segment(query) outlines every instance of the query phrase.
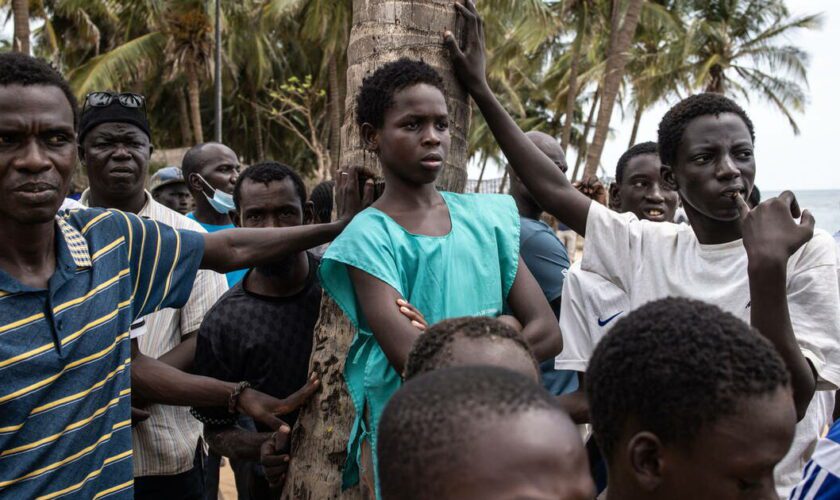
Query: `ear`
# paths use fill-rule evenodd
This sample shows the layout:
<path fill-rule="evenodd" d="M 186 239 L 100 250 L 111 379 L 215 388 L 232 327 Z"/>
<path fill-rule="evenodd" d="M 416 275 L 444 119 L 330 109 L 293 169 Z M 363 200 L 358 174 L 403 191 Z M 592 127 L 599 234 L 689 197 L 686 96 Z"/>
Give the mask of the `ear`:
<path fill-rule="evenodd" d="M 672 167 L 667 165 L 662 164 L 660 171 L 660 176 L 665 186 L 672 190 L 677 191 L 679 190 L 679 186 L 677 181 Z"/>
<path fill-rule="evenodd" d="M 616 182 L 612 182 L 609 187 L 609 192 L 608 205 L 610 209 L 616 210 L 621 205 L 620 192 L 619 186 Z"/>
<path fill-rule="evenodd" d="M 360 134 L 366 150 L 373 152 L 377 152 L 379 148 L 378 143 L 378 132 L 376 128 L 371 124 L 367 123 L 363 123 L 360 128 Z"/>
<path fill-rule="evenodd" d="M 307 201 L 303 207 L 303 224 L 306 225 L 312 224 L 316 222 L 315 217 L 314 203 L 311 201 Z"/>
<path fill-rule="evenodd" d="M 188 189 L 192 192 L 199 192 L 204 193 L 204 187 L 203 183 L 199 180 L 198 175 L 194 171 L 188 175 L 187 182 Z"/>
<path fill-rule="evenodd" d="M 240 228 L 242 227 L 241 222 L 241 215 L 239 211 L 236 211 L 232 213 L 233 217 L 231 217 L 232 222 L 235 227 Z"/>
<path fill-rule="evenodd" d="M 626 451 L 630 468 L 629 473 L 632 474 L 637 484 L 645 491 L 652 491 L 656 489 L 664 482 L 663 471 L 664 466 L 663 451 L 663 445 L 657 436 L 652 433 L 644 431 L 634 435 L 628 443 Z"/>
<path fill-rule="evenodd" d="M 149 157 L 151 158 L 155 150 L 154 146 L 150 143 L 149 148 Z"/>

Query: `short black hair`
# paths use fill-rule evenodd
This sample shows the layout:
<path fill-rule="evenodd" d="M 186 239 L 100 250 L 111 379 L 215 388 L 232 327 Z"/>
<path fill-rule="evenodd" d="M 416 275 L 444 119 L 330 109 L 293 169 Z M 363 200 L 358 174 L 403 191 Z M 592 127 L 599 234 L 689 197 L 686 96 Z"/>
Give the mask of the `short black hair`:
<path fill-rule="evenodd" d="M 74 131 L 78 126 L 79 111 L 77 99 L 65 78 L 46 61 L 16 52 L 0 53 L 0 85 L 6 86 L 11 85 L 20 85 L 24 86 L 41 85 L 58 87 L 66 97 L 73 111 L 74 123 Z"/>
<path fill-rule="evenodd" d="M 443 78 L 437 71 L 425 62 L 406 58 L 402 58 L 396 61 L 385 64 L 369 76 L 364 78 L 356 100 L 356 121 L 358 125 L 368 123 L 379 129 L 384 124 L 384 114 L 393 104 L 393 97 L 395 93 L 405 88 L 419 84 L 427 84 L 437 88 L 446 96 Z"/>
<path fill-rule="evenodd" d="M 189 187 L 189 176 L 193 173 L 198 173 L 202 166 L 200 154 L 205 147 L 209 145 L 225 145 L 216 141 L 211 141 L 198 144 L 191 147 L 185 154 L 182 160 L 181 169 Z"/>
<path fill-rule="evenodd" d="M 335 180 L 328 180 L 320 183 L 311 190 L 309 201 L 312 201 L 315 216 L 317 221 L 323 223 L 330 222 L 333 208 L 333 195 L 335 184 Z"/>
<path fill-rule="evenodd" d="M 274 161 L 267 161 L 250 166 L 240 173 L 234 188 L 233 195 L 235 207 L 239 210 L 241 198 L 241 187 L 244 181 L 248 179 L 256 183 L 262 183 L 267 184 L 273 181 L 282 181 L 285 179 L 290 178 L 294 186 L 302 207 L 307 199 L 305 186 L 299 174 L 287 165 Z"/>
<path fill-rule="evenodd" d="M 629 420 L 635 421 L 644 430 L 652 432 L 665 444 L 676 442 L 690 444 L 701 429 L 735 413 L 744 398 L 767 394 L 789 383 L 788 373 L 779 355 L 770 343 L 743 321 L 713 305 L 682 298 L 667 298 L 648 303 L 621 319 L 596 347 L 586 373 L 586 391 L 595 438 L 609 464 Z"/>
<path fill-rule="evenodd" d="M 703 93 L 691 96 L 674 105 L 663 117 L 659 124 L 658 133 L 658 140 L 660 156 L 663 163 L 674 168 L 678 149 L 682 141 L 684 132 L 689 122 L 698 117 L 709 115 L 718 116 L 723 113 L 734 113 L 743 120 L 749 131 L 753 144 L 755 140 L 754 125 L 744 110 L 732 100 L 722 95 L 714 93 Z"/>
<path fill-rule="evenodd" d="M 535 410 L 555 411 L 562 414 L 553 397 L 530 378 L 498 367 L 473 366 L 447 368 L 423 374 L 408 382 L 396 392 L 387 405 L 380 420 L 377 449 L 382 499 L 421 500 L 438 497 L 449 482 L 455 479 L 462 467 L 470 465 L 474 460 L 467 445 L 486 429 L 485 425 L 497 425 L 500 420 L 507 421 L 511 416 Z"/>
<path fill-rule="evenodd" d="M 658 145 L 656 142 L 649 141 L 636 144 L 622 154 L 618 161 L 615 174 L 616 183 L 621 184 L 623 181 L 624 173 L 627 166 L 634 157 L 649 154 L 658 155 L 659 151 Z"/>
<path fill-rule="evenodd" d="M 762 198 L 761 193 L 758 187 L 754 185 L 748 199 L 748 205 L 752 208 L 754 208 L 761 203 Z"/>
<path fill-rule="evenodd" d="M 511 340 L 530 356 L 534 360 L 535 368 L 539 371 L 537 363 L 530 348 L 521 335 L 516 330 L 495 318 L 483 317 L 463 317 L 444 320 L 435 324 L 417 338 L 409 354 L 405 369 L 405 378 L 410 379 L 420 374 L 448 366 L 451 361 L 451 345 L 458 336 L 475 339 L 484 338 L 498 338 Z"/>

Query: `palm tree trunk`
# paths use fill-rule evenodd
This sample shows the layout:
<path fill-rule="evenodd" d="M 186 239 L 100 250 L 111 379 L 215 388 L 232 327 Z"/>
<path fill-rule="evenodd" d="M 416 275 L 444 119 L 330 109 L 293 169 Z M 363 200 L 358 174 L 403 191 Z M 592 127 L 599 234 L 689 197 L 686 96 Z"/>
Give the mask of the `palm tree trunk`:
<path fill-rule="evenodd" d="M 12 0 L 13 21 L 14 25 L 12 50 L 30 55 L 30 39 L 29 16 L 29 0 Z"/>
<path fill-rule="evenodd" d="M 337 54 L 333 54 L 329 59 L 328 68 L 329 104 L 328 102 L 330 121 L 330 125 L 328 145 L 330 156 L 330 177 L 335 179 L 340 159 L 341 143 L 341 126 L 342 114 L 339 85 Z"/>
<path fill-rule="evenodd" d="M 175 91 L 178 109 L 179 122 L 182 139 L 182 146 L 190 146 L 193 144 L 192 133 L 190 123 L 190 117 L 188 109 L 187 99 L 184 93 L 184 89 L 180 86 L 177 86 Z"/>
<path fill-rule="evenodd" d="M 581 139 L 581 141 L 572 177 L 572 181 L 578 180 L 579 169 L 582 163 L 583 158 L 585 158 L 588 150 L 588 136 L 593 123 L 594 115 L 598 105 L 601 93 L 601 88 L 599 87 L 596 91 L 590 109 Z"/>
<path fill-rule="evenodd" d="M 634 122 L 628 146 L 628 149 L 636 144 L 636 140 L 641 118 L 644 110 L 642 104 L 637 104 L 634 116 Z"/>
<path fill-rule="evenodd" d="M 188 87 L 188 97 L 189 99 L 191 120 L 196 144 L 200 144 L 204 142 L 203 132 L 201 120 L 200 99 L 200 90 L 197 73 L 193 70 L 186 71 Z"/>
<path fill-rule="evenodd" d="M 489 157 L 485 154 L 482 160 L 482 164 L 479 177 L 476 183 L 474 190 L 475 194 L 480 192 L 480 187 L 482 183 L 486 168 Z"/>
<path fill-rule="evenodd" d="M 438 181 L 438 188 L 461 192 L 466 184 L 467 138 L 470 116 L 470 107 L 465 90 L 457 83 L 440 35 L 446 30 L 455 31 L 456 10 L 451 8 L 451 0 L 429 0 L 422 2 L 408 2 L 392 0 L 353 0 L 353 24 L 348 47 L 347 94 L 341 140 L 340 166 L 362 165 L 378 170 L 378 159 L 363 148 L 355 121 L 353 99 L 359 89 L 363 77 L 370 74 L 383 64 L 403 56 L 414 57 L 421 51 L 425 61 L 439 71 L 444 78 L 450 119 L 451 145 L 447 163 Z M 354 328 L 333 301 L 324 295 L 318 324 L 315 328 L 310 370 L 319 373 L 322 387 L 302 409 L 292 434 L 292 457 L 282 498 L 300 500 L 362 498 L 359 486 L 341 493 L 341 477 L 354 411 L 343 376 L 345 356 L 355 333 Z"/>
<path fill-rule="evenodd" d="M 614 0 L 614 11 L 610 46 L 603 83 L 603 94 L 597 120 L 592 144 L 588 151 L 586 167 L 584 171 L 584 176 L 591 176 L 596 174 L 608 133 L 614 105 L 624 73 L 627 57 L 639 20 L 641 10 L 644 0 L 628 0 L 628 6 L 623 21 L 619 23 L 621 17 L 618 13 L 619 5 L 624 2 Z"/>
<path fill-rule="evenodd" d="M 575 104 L 578 92 L 577 85 L 577 81 L 581 48 L 586 24 L 586 17 L 585 13 L 581 13 L 578 23 L 576 36 L 573 44 L 569 74 L 569 82 L 564 114 L 564 120 L 561 139 L 561 144 L 564 154 L 566 153 L 571 137 L 572 124 L 574 117 Z"/>
<path fill-rule="evenodd" d="M 261 117 L 259 108 L 257 101 L 256 89 L 250 84 L 251 103 L 252 105 L 254 128 L 254 138 L 256 158 L 257 161 L 261 161 L 265 159 L 265 155 Z"/>

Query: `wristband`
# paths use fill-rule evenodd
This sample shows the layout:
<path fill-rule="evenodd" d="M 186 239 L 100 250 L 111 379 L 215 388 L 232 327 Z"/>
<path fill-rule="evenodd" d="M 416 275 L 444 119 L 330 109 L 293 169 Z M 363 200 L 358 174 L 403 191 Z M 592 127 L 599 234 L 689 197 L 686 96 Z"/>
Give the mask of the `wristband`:
<path fill-rule="evenodd" d="M 236 386 L 231 394 L 230 394 L 228 402 L 228 412 L 232 414 L 238 413 L 236 409 L 239 397 L 244 390 L 251 387 L 250 383 L 246 381 L 240 381 Z"/>

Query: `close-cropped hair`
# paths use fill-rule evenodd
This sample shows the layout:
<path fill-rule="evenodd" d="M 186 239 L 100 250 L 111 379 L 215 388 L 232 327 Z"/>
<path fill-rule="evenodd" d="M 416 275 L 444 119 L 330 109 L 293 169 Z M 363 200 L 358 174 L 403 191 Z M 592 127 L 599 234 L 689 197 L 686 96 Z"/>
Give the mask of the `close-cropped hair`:
<path fill-rule="evenodd" d="M 74 130 L 78 125 L 79 112 L 77 100 L 66 79 L 55 69 L 43 60 L 16 52 L 0 53 L 0 85 L 5 86 L 12 85 L 31 86 L 35 85 L 54 86 L 62 91 L 72 109 L 74 118 Z"/>
<path fill-rule="evenodd" d="M 396 61 L 386 64 L 379 68 L 371 75 L 364 79 L 356 99 L 356 121 L 359 126 L 367 122 L 376 128 L 382 128 L 385 113 L 393 104 L 393 97 L 399 91 L 418 84 L 428 84 L 438 89 L 445 95 L 444 81 L 438 72 L 424 61 L 402 58 Z"/>
<path fill-rule="evenodd" d="M 235 207 L 239 210 L 241 199 L 241 187 L 243 182 L 247 179 L 253 182 L 267 184 L 273 181 L 282 181 L 288 178 L 292 181 L 300 201 L 301 207 L 304 205 L 307 199 L 305 185 L 299 174 L 287 165 L 273 161 L 267 161 L 250 166 L 241 172 L 234 187 L 233 195 Z"/>
<path fill-rule="evenodd" d="M 689 123 L 697 117 L 710 115 L 717 116 L 724 113 L 733 113 L 740 117 L 748 128 L 752 142 L 756 142 L 753 123 L 743 109 L 731 99 L 716 93 L 703 93 L 691 96 L 681 101 L 675 105 L 665 114 L 660 122 L 658 130 L 658 139 L 660 158 L 664 164 L 673 167 L 676 161 L 677 152 L 682 141 L 684 132 Z"/>
<path fill-rule="evenodd" d="M 736 413 L 745 399 L 765 395 L 789 384 L 789 375 L 782 360 L 772 345 L 746 323 L 713 305 L 682 298 L 668 298 L 648 303 L 621 319 L 596 347 L 586 374 L 586 390 L 594 436 L 609 463 L 629 420 L 642 430 L 652 432 L 666 445 L 676 443 L 690 445 L 700 430 Z"/>
<path fill-rule="evenodd" d="M 550 394 L 528 377 L 502 368 L 483 366 L 445 368 L 420 375 L 406 383 L 390 400 L 381 417 L 378 440 L 379 474 L 383 500 L 430 500 L 444 493 L 446 485 L 458 480 L 459 471 L 475 462 L 468 445 L 480 435 L 487 433 L 488 426 L 498 426 L 500 422 L 508 422 L 514 415 L 541 410 L 562 413 Z"/>
<path fill-rule="evenodd" d="M 636 144 L 622 154 L 618 161 L 615 176 L 617 184 L 621 184 L 623 181 L 625 170 L 630 161 L 637 156 L 652 154 L 658 156 L 659 151 L 657 142 L 648 141 Z"/>

